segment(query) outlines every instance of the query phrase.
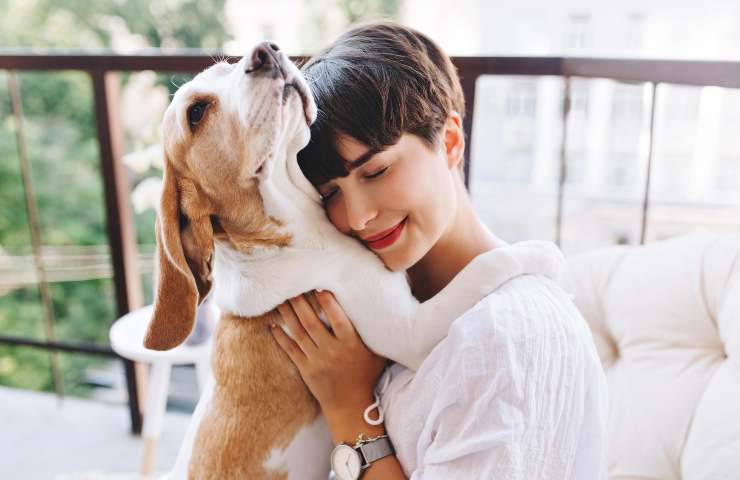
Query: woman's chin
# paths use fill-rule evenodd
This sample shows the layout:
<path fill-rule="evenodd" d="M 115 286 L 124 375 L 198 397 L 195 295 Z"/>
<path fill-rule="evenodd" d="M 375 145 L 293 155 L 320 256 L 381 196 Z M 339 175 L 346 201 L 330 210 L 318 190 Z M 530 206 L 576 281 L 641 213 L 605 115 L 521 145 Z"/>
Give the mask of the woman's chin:
<path fill-rule="evenodd" d="M 393 251 L 381 252 L 376 252 L 376 254 L 383 262 L 388 270 L 395 272 L 404 271 L 411 267 L 415 262 L 408 249 L 398 249 Z"/>
<path fill-rule="evenodd" d="M 405 265 L 403 264 L 397 264 L 389 263 L 384 261 L 386 268 L 392 272 L 396 272 L 405 271 L 406 269 Z"/>

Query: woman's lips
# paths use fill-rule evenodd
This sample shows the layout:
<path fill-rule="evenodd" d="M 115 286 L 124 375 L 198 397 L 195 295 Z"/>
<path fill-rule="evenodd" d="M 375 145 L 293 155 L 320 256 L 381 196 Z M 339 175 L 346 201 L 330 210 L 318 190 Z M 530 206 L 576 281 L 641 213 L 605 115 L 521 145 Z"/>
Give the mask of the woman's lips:
<path fill-rule="evenodd" d="M 406 223 L 406 218 L 397 225 L 388 231 L 382 232 L 379 234 L 363 239 L 367 246 L 374 250 L 380 250 L 388 247 L 397 241 L 401 234 Z"/>

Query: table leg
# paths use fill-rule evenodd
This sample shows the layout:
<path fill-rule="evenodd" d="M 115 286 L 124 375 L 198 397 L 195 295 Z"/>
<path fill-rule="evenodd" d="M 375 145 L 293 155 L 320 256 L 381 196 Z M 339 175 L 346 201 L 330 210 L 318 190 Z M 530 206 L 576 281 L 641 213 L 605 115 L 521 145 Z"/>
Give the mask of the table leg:
<path fill-rule="evenodd" d="M 148 391 L 144 415 L 143 430 L 142 434 L 144 441 L 144 449 L 141 468 L 142 477 L 149 478 L 154 468 L 154 457 L 157 442 L 161 434 L 163 419 L 165 413 L 171 368 L 171 364 L 166 362 L 157 362 L 152 364 L 149 381 Z"/>

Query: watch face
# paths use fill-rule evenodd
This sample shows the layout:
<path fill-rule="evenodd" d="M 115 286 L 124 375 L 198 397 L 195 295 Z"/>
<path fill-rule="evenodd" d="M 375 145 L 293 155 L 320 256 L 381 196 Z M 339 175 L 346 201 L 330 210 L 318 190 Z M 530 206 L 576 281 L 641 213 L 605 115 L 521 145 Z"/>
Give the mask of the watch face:
<path fill-rule="evenodd" d="M 331 465 L 334 472 L 339 480 L 354 480 L 359 478 L 361 467 L 361 460 L 360 456 L 350 445 L 341 444 L 336 446 L 331 455 Z"/>

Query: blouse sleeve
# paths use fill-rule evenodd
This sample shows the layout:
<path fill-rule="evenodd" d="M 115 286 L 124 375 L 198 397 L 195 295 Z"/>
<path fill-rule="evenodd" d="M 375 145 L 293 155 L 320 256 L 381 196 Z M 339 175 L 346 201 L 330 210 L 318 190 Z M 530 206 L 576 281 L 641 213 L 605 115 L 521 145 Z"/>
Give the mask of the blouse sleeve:
<path fill-rule="evenodd" d="M 446 362 L 435 362 L 440 375 L 438 392 L 417 444 L 417 467 L 410 475 L 411 480 L 476 479 L 526 480 L 533 479 L 572 479 L 584 422 L 584 406 L 588 387 L 589 363 L 592 359 L 582 344 L 587 339 L 577 322 L 567 316 L 578 315 L 568 303 L 546 295 L 521 294 L 522 288 L 506 292 L 507 297 L 494 302 L 484 302 L 454 323 L 446 340 L 434 354 Z"/>

